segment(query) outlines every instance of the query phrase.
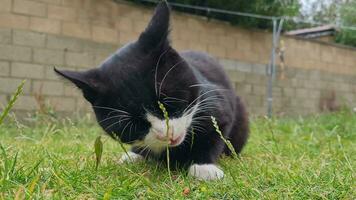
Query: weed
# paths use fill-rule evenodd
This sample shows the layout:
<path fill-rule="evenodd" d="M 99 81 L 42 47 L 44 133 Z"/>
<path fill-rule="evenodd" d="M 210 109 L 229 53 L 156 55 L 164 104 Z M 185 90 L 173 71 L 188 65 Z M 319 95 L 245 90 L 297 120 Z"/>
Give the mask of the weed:
<path fill-rule="evenodd" d="M 10 111 L 11 109 L 14 105 L 21 93 L 22 93 L 24 84 L 25 84 L 26 80 L 24 80 L 17 88 L 14 94 L 3 111 L 0 116 L 0 126 L 3 122 L 3 121 Z"/>

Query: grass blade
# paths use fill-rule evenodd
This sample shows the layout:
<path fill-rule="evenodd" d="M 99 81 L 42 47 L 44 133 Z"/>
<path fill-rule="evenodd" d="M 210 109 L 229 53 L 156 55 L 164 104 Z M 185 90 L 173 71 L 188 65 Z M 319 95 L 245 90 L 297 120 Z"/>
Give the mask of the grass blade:
<path fill-rule="evenodd" d="M 234 158 L 238 158 L 238 156 L 233 146 L 229 140 L 225 139 L 218 125 L 215 117 L 211 116 L 211 119 L 214 127 L 216 131 L 219 135 L 220 137 L 224 142 L 232 153 Z"/>
<path fill-rule="evenodd" d="M 159 101 L 158 102 L 159 107 L 163 113 L 165 120 L 167 129 L 166 133 L 168 139 L 169 137 L 169 116 L 167 111 L 164 105 Z M 166 155 L 167 163 L 167 167 L 169 176 L 172 181 L 171 176 L 170 163 L 170 159 L 169 148 L 168 143 L 166 149 L 167 153 Z"/>
<path fill-rule="evenodd" d="M 103 144 L 101 140 L 101 136 L 98 136 L 95 141 L 94 147 L 95 151 L 96 159 L 96 168 L 95 166 L 96 170 L 97 170 L 101 160 L 103 151 Z"/>
<path fill-rule="evenodd" d="M 34 191 L 35 187 L 37 184 L 40 178 L 40 177 L 39 173 L 38 175 L 34 177 L 34 178 L 31 182 L 28 188 L 28 192 L 30 197 L 29 199 L 32 199 L 32 195 Z"/>
<path fill-rule="evenodd" d="M 0 116 L 0 126 L 3 122 L 3 121 L 10 111 L 11 109 L 14 105 L 17 100 L 17 99 L 22 92 L 23 91 L 23 87 L 26 81 L 27 80 L 23 80 L 21 84 L 17 87 L 17 89 L 12 97 L 3 111 Z"/>

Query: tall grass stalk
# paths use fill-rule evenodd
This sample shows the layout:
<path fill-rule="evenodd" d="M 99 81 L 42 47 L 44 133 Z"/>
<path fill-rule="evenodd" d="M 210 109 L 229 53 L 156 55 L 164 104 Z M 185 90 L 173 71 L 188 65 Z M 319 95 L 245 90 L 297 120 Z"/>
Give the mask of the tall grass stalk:
<path fill-rule="evenodd" d="M 167 129 L 166 132 L 167 140 L 169 137 L 169 116 L 167 111 L 164 105 L 159 101 L 158 102 L 159 107 L 163 113 L 165 120 Z M 167 155 L 166 153 L 167 165 L 168 173 L 170 178 L 171 178 L 170 161 L 169 148 L 168 143 L 166 147 Z"/>
<path fill-rule="evenodd" d="M 216 131 L 227 146 L 233 155 L 234 158 L 238 158 L 238 156 L 233 146 L 229 140 L 225 139 L 219 127 L 215 117 L 211 116 L 211 120 Z"/>
<path fill-rule="evenodd" d="M 1 114 L 0 119 L 0 126 L 3 122 L 3 121 L 10 111 L 12 107 L 13 107 L 19 96 L 22 93 L 24 85 L 26 81 L 27 80 L 23 80 L 19 86 L 17 88 L 14 94 Z"/>

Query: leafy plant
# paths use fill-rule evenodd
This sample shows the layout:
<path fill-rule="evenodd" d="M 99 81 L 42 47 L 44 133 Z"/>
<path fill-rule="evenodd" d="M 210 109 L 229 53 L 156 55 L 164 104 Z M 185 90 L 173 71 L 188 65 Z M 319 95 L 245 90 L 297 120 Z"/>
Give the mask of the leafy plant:
<path fill-rule="evenodd" d="M 353 28 L 341 28 L 339 32 L 336 35 L 336 42 L 343 44 L 352 46 L 356 47 L 356 14 L 355 16 L 356 10 L 356 1 L 351 1 L 343 4 L 340 9 L 340 20 L 342 25 L 347 26 L 355 27 Z"/>
<path fill-rule="evenodd" d="M 298 0 L 235 0 L 170 0 L 169 2 L 173 3 L 177 3 L 196 6 L 207 7 L 231 11 L 241 12 L 255 14 L 270 16 L 296 16 L 299 12 L 300 5 Z M 255 28 L 266 29 L 272 27 L 272 23 L 271 20 L 265 20 L 252 17 L 239 16 L 235 16 L 226 14 L 214 13 L 208 13 L 204 11 L 176 7 L 175 10 L 188 13 L 206 16 L 209 18 L 219 19 L 220 20 L 227 21 L 235 25 L 238 25 Z M 139 3 L 145 3 L 139 0 L 128 0 Z"/>

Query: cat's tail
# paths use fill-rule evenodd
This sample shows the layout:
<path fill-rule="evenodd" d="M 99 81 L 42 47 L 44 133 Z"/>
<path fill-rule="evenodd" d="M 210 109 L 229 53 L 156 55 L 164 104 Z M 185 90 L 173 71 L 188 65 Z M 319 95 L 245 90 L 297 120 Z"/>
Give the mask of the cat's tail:
<path fill-rule="evenodd" d="M 239 97 L 236 97 L 235 121 L 235 122 L 230 134 L 229 135 L 229 140 L 232 144 L 236 153 L 239 154 L 242 150 L 247 141 L 249 134 L 249 125 L 248 114 L 244 106 Z M 224 153 L 229 156 L 233 155 L 232 154 L 230 150 L 225 145 Z"/>

